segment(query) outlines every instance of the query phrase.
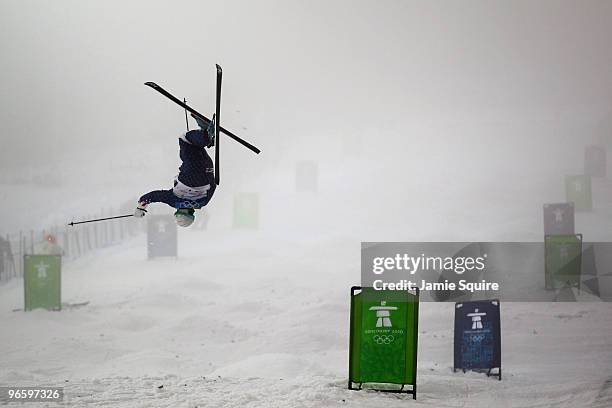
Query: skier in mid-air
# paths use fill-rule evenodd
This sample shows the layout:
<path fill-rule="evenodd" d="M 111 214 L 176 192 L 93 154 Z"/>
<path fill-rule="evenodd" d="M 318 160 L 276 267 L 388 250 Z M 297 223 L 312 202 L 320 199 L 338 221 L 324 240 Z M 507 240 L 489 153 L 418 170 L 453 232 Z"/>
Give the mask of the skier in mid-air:
<path fill-rule="evenodd" d="M 216 189 L 213 161 L 204 148 L 214 147 L 215 133 L 215 116 L 213 115 L 212 121 L 207 121 L 192 114 L 200 129 L 187 131 L 179 136 L 180 159 L 182 163 L 179 169 L 179 173 L 174 180 L 173 189 L 152 191 L 142 196 L 138 201 L 138 205 L 134 213 L 134 217 L 144 217 L 146 213 L 146 207 L 151 203 L 162 202 L 176 209 L 174 214 L 176 223 L 182 227 L 189 227 L 195 220 L 195 210 L 203 207 L 209 203 Z"/>

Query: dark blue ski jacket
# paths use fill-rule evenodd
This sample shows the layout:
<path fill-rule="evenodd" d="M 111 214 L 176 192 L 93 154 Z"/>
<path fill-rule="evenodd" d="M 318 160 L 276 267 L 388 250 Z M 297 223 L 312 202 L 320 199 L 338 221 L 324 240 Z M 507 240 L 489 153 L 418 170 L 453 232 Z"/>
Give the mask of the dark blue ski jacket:
<path fill-rule="evenodd" d="M 151 203 L 159 202 L 164 203 L 174 208 L 191 208 L 198 209 L 208 204 L 214 194 L 216 187 L 214 176 L 214 166 L 212 160 L 205 150 L 207 143 L 208 135 L 204 130 L 198 129 L 187 132 L 179 137 L 180 156 L 182 163 L 172 189 L 151 191 L 139 198 L 139 206 L 144 207 Z"/>

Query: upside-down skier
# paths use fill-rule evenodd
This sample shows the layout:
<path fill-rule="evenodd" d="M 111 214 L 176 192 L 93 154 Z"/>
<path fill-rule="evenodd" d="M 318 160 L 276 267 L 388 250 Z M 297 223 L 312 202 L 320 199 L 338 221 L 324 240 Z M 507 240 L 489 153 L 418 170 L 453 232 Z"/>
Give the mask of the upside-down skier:
<path fill-rule="evenodd" d="M 145 82 L 145 85 L 153 89 L 184 109 L 196 120 L 200 129 L 185 132 L 179 136 L 180 158 L 182 163 L 179 169 L 179 174 L 175 177 L 173 188 L 166 190 L 158 190 L 152 191 L 139 198 L 137 207 L 133 214 L 94 219 L 76 222 L 72 221 L 68 225 L 73 226 L 79 224 L 129 217 L 143 218 L 147 212 L 146 207 L 151 203 L 162 202 L 176 209 L 174 215 L 177 224 L 182 227 L 189 227 L 195 221 L 195 210 L 200 209 L 209 203 L 220 180 L 219 172 L 219 133 L 221 132 L 258 155 L 261 152 L 258 148 L 229 131 L 220 126 L 220 119 L 222 68 L 217 63 L 216 90 L 216 106 L 215 113 L 210 120 L 187 105 L 185 100 L 181 101 L 169 92 L 154 82 Z M 215 165 L 205 149 L 215 146 Z"/>
<path fill-rule="evenodd" d="M 207 121 L 192 114 L 200 129 L 191 130 L 179 135 L 179 144 L 181 164 L 178 175 L 174 179 L 173 189 L 152 191 L 142 196 L 138 201 L 138 205 L 134 213 L 134 217 L 144 217 L 146 213 L 146 208 L 150 203 L 162 202 L 176 209 L 174 214 L 177 225 L 184 227 L 190 226 L 195 221 L 195 210 L 206 206 L 212 198 L 216 187 L 213 161 L 205 149 L 214 146 L 215 136 L 215 116 L 213 115 L 212 121 Z"/>

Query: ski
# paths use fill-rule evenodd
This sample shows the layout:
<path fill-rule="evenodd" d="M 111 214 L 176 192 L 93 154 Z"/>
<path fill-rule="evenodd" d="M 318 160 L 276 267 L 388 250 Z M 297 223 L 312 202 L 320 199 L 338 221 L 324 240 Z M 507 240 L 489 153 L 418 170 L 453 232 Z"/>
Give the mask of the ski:
<path fill-rule="evenodd" d="M 220 142 L 219 138 L 220 118 L 221 91 L 222 79 L 222 68 L 216 63 L 217 76 L 216 74 L 216 111 L 215 115 L 216 119 L 215 124 L 215 182 L 218 186 L 220 182 Z"/>
<path fill-rule="evenodd" d="M 187 133 L 189 130 L 189 125 L 187 112 L 186 108 L 184 112 L 185 114 L 186 127 Z M 186 105 L 187 104 L 186 97 L 185 99 L 184 97 L 183 101 Z"/>
<path fill-rule="evenodd" d="M 191 107 L 177 98 L 173 95 L 157 84 L 153 82 L 146 82 L 145 85 L 155 90 L 178 105 L 185 109 L 189 112 L 207 121 L 211 120 Z M 258 155 L 261 151 L 258 148 L 234 134 L 223 127 L 219 127 L 219 132 L 221 132 L 233 139 Z"/>

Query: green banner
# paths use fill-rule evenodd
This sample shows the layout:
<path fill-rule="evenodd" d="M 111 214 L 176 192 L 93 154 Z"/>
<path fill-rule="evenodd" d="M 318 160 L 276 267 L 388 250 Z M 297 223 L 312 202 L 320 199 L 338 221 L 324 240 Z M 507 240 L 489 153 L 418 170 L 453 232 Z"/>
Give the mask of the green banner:
<path fill-rule="evenodd" d="M 565 180 L 566 192 L 566 201 L 574 204 L 575 210 L 580 211 L 591 211 L 593 207 L 592 200 L 592 188 L 591 177 L 587 175 L 577 175 L 573 176 L 566 176 Z"/>
<path fill-rule="evenodd" d="M 547 289 L 560 289 L 568 287 L 580 287 L 580 282 L 582 259 L 582 234 L 572 234 L 570 235 L 547 235 L 545 238 L 545 284 Z"/>
<path fill-rule="evenodd" d="M 238 228 L 257 229 L 259 221 L 259 195 L 256 193 L 240 193 L 235 195 L 234 201 L 233 222 L 233 227 Z"/>
<path fill-rule="evenodd" d="M 61 310 L 61 256 L 57 255 L 24 255 L 24 296 L 25 304 L 24 308 L 26 311 L 38 308 L 42 308 L 50 310 Z"/>
<path fill-rule="evenodd" d="M 349 387 L 352 388 L 352 383 L 362 384 L 367 383 L 383 383 L 405 385 L 412 385 L 416 395 L 417 344 L 418 338 L 418 309 L 419 301 L 418 296 L 407 291 L 379 291 L 372 288 L 353 288 L 351 292 L 351 303 L 349 377 Z"/>

